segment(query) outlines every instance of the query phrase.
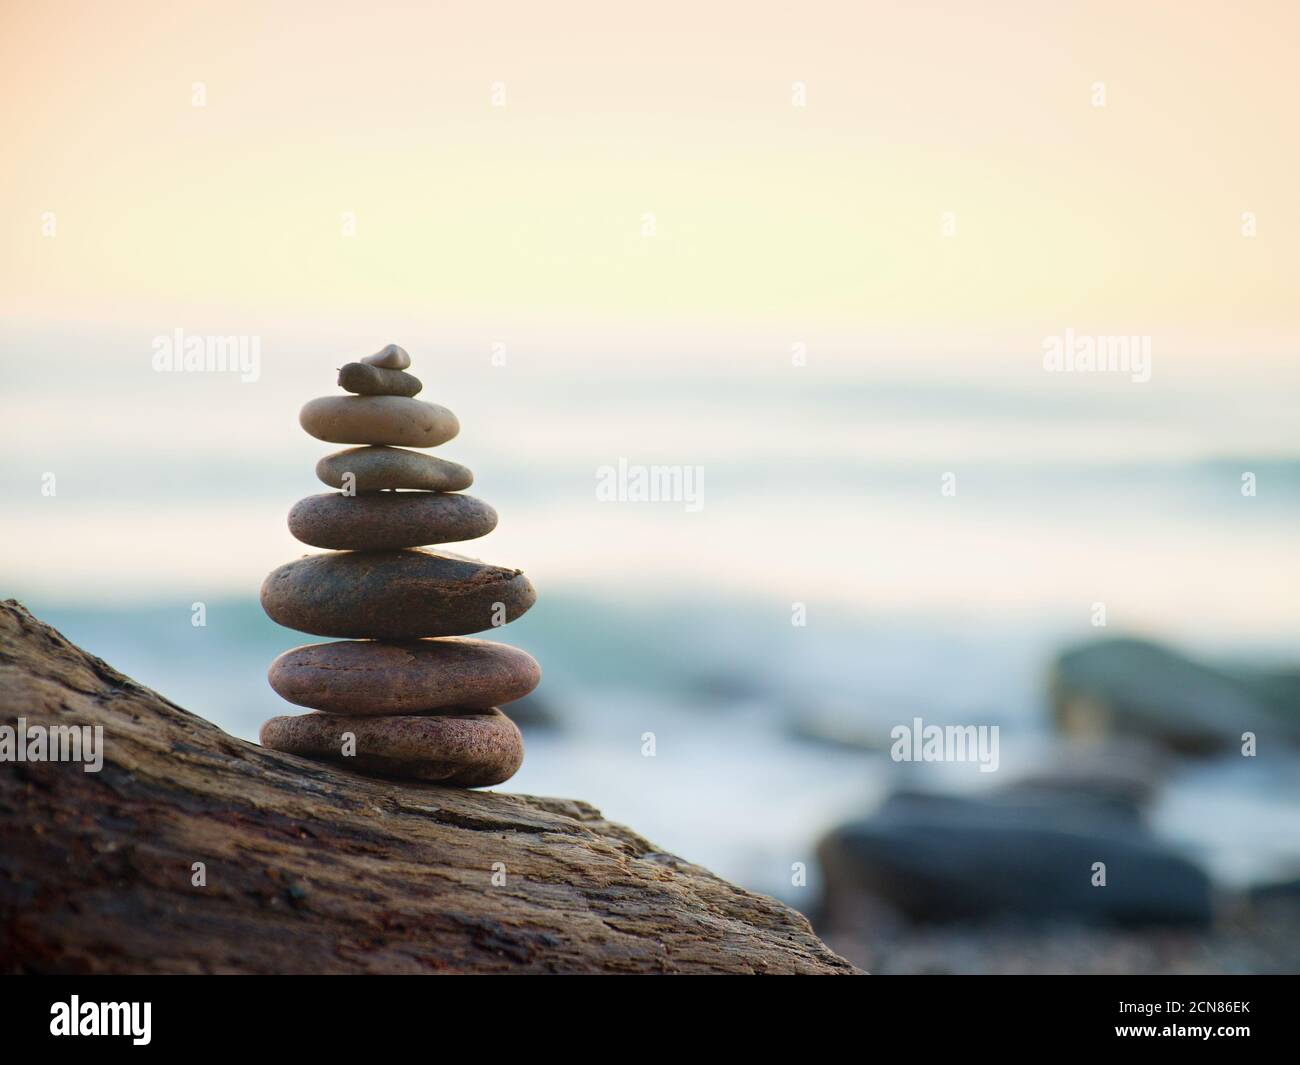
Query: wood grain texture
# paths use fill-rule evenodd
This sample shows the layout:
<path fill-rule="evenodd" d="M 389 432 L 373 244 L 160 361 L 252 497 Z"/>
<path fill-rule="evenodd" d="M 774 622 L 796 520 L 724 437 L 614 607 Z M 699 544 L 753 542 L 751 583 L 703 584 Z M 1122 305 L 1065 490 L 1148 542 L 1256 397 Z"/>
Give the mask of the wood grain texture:
<path fill-rule="evenodd" d="M 436 972 L 679 973 L 851 973 L 857 971 L 821 943 L 803 917 L 772 899 L 745 891 L 655 847 L 584 803 L 370 779 L 243 742 L 115 671 L 10 601 L 0 605 L 0 724 L 104 726 L 103 770 L 91 774 L 75 763 L 0 763 L 0 970 L 7 972 L 197 973 Z M 206 863 L 207 887 L 192 887 L 192 862 Z M 493 864 L 505 863 L 506 885 L 492 886 Z"/>

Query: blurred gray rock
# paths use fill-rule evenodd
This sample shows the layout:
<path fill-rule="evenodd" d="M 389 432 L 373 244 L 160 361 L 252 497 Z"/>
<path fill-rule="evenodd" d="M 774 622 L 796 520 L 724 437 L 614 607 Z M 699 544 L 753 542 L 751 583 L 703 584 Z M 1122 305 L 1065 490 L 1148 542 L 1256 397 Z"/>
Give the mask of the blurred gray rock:
<path fill-rule="evenodd" d="M 1147 807 L 1157 794 L 1167 774 L 1170 762 L 1176 760 L 1153 742 L 1138 738 L 1113 737 L 1097 741 L 1070 740 L 1055 748 L 1040 769 L 1021 775 L 999 790 L 1001 796 L 1014 796 L 1029 800 L 1036 796 L 1067 798 L 1071 796 L 1089 797 L 1135 814 Z"/>
<path fill-rule="evenodd" d="M 1240 747 L 1243 732 L 1254 732 L 1262 745 L 1272 738 L 1292 745 L 1300 740 L 1300 681 L 1289 680 L 1290 674 L 1222 670 L 1193 660 L 1161 645 L 1136 639 L 1119 638 L 1092 642 L 1063 652 L 1052 668 L 1051 695 L 1057 727 L 1068 736 L 1086 738 L 1125 735 L 1145 737 L 1184 754 L 1205 754 Z"/>
<path fill-rule="evenodd" d="M 783 708 L 785 731 L 793 739 L 843 749 L 885 753 L 891 745 L 890 729 L 898 722 L 910 721 L 914 715 L 911 711 L 890 714 L 860 698 L 809 695 L 788 701 Z"/>
<path fill-rule="evenodd" d="M 1300 877 L 1285 880 L 1255 885 L 1248 890 L 1248 901 L 1255 906 L 1285 906 L 1300 911 Z"/>
<path fill-rule="evenodd" d="M 563 723 L 553 704 L 535 691 L 521 698 L 506 704 L 500 709 L 513 720 L 522 732 L 561 730 Z"/>

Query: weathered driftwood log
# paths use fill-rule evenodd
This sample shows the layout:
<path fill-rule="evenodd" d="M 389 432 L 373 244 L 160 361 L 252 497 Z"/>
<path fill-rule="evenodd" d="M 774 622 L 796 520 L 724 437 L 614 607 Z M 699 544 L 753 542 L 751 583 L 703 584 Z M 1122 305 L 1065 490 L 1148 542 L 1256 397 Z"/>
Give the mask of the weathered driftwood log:
<path fill-rule="evenodd" d="M 583 803 L 374 780 L 242 742 L 118 673 L 10 601 L 0 605 L 0 726 L 102 725 L 105 757 L 99 773 L 72 762 L 0 762 L 0 970 L 8 972 L 338 972 L 847 973 L 855 970 L 818 940 L 804 918 L 772 899 L 747 892 L 666 853 Z M 194 885 L 201 861 L 207 885 Z"/>

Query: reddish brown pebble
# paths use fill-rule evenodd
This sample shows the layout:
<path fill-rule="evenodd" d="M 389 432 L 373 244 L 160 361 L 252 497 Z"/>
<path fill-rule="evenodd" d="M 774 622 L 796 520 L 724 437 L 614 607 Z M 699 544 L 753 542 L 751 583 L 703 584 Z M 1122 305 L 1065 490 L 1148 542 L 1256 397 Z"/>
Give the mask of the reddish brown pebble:
<path fill-rule="evenodd" d="M 468 495 L 426 492 L 372 492 L 350 496 L 331 492 L 310 496 L 296 503 L 288 515 L 289 530 L 299 540 L 315 547 L 349 550 L 389 550 L 468 540 L 484 536 L 496 527 L 497 515 L 494 509 L 480 500 Z"/>
<path fill-rule="evenodd" d="M 263 746 L 288 753 L 332 762 L 371 775 L 419 780 L 466 787 L 483 787 L 503 783 L 516 772 L 523 759 L 523 739 L 517 727 L 499 709 L 484 712 L 426 716 L 369 717 L 316 713 L 272 718 L 261 727 L 260 740 Z M 354 739 L 354 754 L 347 753 L 349 732 Z"/>
<path fill-rule="evenodd" d="M 268 675 L 272 688 L 285 699 L 298 705 L 335 714 L 378 715 L 414 714 L 452 709 L 488 709 L 519 699 L 533 690 L 540 681 L 540 667 L 528 653 L 510 646 L 483 640 L 449 638 L 401 642 L 347 641 L 302 646 L 281 654 L 271 666 Z"/>

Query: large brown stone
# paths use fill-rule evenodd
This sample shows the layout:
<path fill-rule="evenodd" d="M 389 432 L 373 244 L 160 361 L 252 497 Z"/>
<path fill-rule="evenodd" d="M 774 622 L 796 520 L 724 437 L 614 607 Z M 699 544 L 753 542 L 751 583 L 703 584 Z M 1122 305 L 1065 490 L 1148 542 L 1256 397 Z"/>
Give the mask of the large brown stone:
<path fill-rule="evenodd" d="M 261 602 L 268 615 L 278 623 L 300 631 L 329 637 L 395 639 L 466 635 L 492 628 L 521 616 L 535 602 L 536 592 L 521 571 L 499 567 L 451 553 L 413 549 L 375 552 L 337 552 L 308 556 L 281 566 L 266 577 L 261 590 Z"/>
<path fill-rule="evenodd" d="M 369 717 L 316 713 L 272 718 L 263 724 L 260 733 L 261 745 L 275 750 L 334 762 L 367 774 L 428 781 L 465 787 L 484 787 L 502 783 L 515 774 L 523 759 L 523 739 L 517 727 L 499 709 L 482 712 L 419 716 Z M 354 742 L 354 753 L 346 754 L 349 742 Z"/>
<path fill-rule="evenodd" d="M 345 488 L 345 474 L 352 474 L 352 488 L 357 492 L 391 489 L 408 489 L 444 492 L 456 492 L 470 487 L 473 482 L 473 472 L 461 465 L 435 456 L 391 447 L 374 446 L 353 448 L 331 454 L 319 460 L 316 467 L 317 478 L 334 488 Z"/>
<path fill-rule="evenodd" d="M 454 413 L 444 407 L 407 397 L 393 396 L 329 396 L 310 400 L 300 411 L 299 420 L 303 429 L 316 438 L 332 443 L 433 447 L 452 439 L 459 433 L 459 423 Z"/>
<path fill-rule="evenodd" d="M 74 974 L 301 973 L 831 974 L 856 972 L 815 937 L 806 918 L 775 900 L 741 888 L 671 854 L 582 801 L 380 780 L 248 743 L 120 673 L 10 601 L 0 604 L 0 724 L 25 718 L 29 728 L 103 727 L 103 772 L 87 773 L 77 764 L 38 761 L 0 766 L 0 958 L 5 972 Z M 210 887 L 196 891 L 189 874 L 194 860 L 205 859 Z M 508 888 L 491 889 L 494 862 L 508 870 Z M 697 807 L 702 818 L 716 813 L 706 792 Z"/>
<path fill-rule="evenodd" d="M 363 395 L 390 395 L 412 397 L 422 391 L 422 383 L 417 377 L 399 370 L 388 369 L 361 362 L 354 362 L 343 365 L 339 372 L 338 383 L 340 387 L 351 393 Z"/>
<path fill-rule="evenodd" d="M 288 516 L 289 530 L 298 540 L 316 547 L 350 550 L 388 550 L 476 539 L 492 531 L 498 522 L 495 509 L 482 501 L 468 495 L 428 492 L 370 492 L 351 496 L 329 493 L 310 496 L 295 504 Z"/>
<path fill-rule="evenodd" d="M 374 715 L 414 714 L 451 709 L 487 709 L 517 700 L 532 691 L 540 681 L 540 666 L 526 651 L 486 640 L 447 638 L 399 642 L 345 641 L 302 646 L 283 653 L 272 663 L 268 676 L 272 688 L 285 699 L 298 705 L 335 714 Z"/>

